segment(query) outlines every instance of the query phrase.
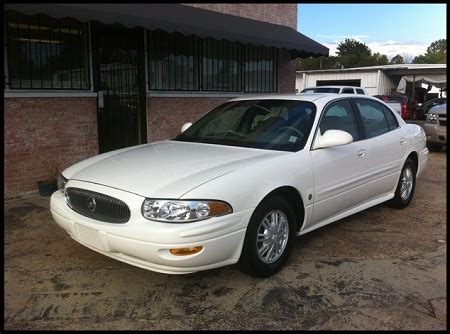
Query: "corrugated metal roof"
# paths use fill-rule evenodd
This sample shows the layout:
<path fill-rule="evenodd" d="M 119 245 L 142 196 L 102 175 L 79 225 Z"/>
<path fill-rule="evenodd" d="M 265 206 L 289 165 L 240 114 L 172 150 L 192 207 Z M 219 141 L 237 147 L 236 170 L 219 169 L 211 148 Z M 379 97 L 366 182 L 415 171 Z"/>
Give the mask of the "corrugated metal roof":
<path fill-rule="evenodd" d="M 387 70 L 385 71 L 394 70 L 418 70 L 441 69 L 446 69 L 446 64 L 394 64 L 392 65 L 372 66 L 364 67 L 360 67 L 340 69 L 313 70 L 305 71 L 297 71 L 297 73 L 306 73 L 327 72 L 341 72 L 364 71 L 370 71 Z"/>

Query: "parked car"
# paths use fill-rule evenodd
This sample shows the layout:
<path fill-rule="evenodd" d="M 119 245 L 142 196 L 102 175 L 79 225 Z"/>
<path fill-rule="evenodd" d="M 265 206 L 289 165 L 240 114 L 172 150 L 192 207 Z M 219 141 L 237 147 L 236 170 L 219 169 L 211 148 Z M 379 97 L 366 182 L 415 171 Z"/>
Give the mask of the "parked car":
<path fill-rule="evenodd" d="M 445 97 L 442 97 L 434 99 L 424 102 L 421 106 L 423 111 L 422 111 L 425 117 L 429 110 L 429 109 L 437 105 L 443 104 L 447 102 L 447 98 Z"/>
<path fill-rule="evenodd" d="M 446 103 L 436 105 L 428 110 L 427 116 L 424 127 L 426 133 L 427 143 L 430 150 L 440 150 L 444 146 L 446 146 Z"/>
<path fill-rule="evenodd" d="M 375 95 L 375 97 L 383 101 L 395 111 L 400 114 L 403 119 L 407 120 L 415 118 L 413 111 L 415 109 L 411 99 L 405 95 L 398 96 L 388 95 Z"/>
<path fill-rule="evenodd" d="M 344 94 L 358 94 L 367 95 L 367 94 L 364 88 L 359 87 L 345 86 L 320 86 L 316 87 L 312 87 L 303 89 L 300 93 L 325 93 Z"/>
<path fill-rule="evenodd" d="M 140 145 L 102 154 L 77 163 L 62 172 L 59 182 L 59 190 L 51 196 L 50 207 L 54 220 L 78 242 L 102 254 L 133 265 L 158 272 L 175 274 L 195 272 L 237 263 L 242 271 L 254 276 L 265 277 L 276 273 L 286 261 L 294 244 L 294 238 L 385 201 L 398 208 L 407 208 L 413 197 L 417 177 L 426 166 L 428 155 L 424 131 L 420 126 L 406 123 L 380 100 L 364 95 L 352 96 L 332 94 L 299 94 L 301 95 L 257 96 L 234 99 L 219 106 L 193 124 L 184 124 L 182 133 L 170 140 Z"/>

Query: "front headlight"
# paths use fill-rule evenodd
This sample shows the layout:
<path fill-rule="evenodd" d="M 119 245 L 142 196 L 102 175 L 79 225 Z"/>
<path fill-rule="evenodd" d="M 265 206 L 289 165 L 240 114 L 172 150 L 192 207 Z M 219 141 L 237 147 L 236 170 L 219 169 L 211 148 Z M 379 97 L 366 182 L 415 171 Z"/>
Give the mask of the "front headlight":
<path fill-rule="evenodd" d="M 143 216 L 147 219 L 163 222 L 191 222 L 232 213 L 232 209 L 230 205 L 224 202 L 219 201 L 199 200 L 186 201 L 184 200 L 167 200 L 147 199 L 143 202 L 141 211 Z"/>
<path fill-rule="evenodd" d="M 68 179 L 66 178 L 61 174 L 60 174 L 58 178 L 57 186 L 58 186 L 59 191 L 63 192 L 64 193 L 66 182 L 67 184 Z"/>
<path fill-rule="evenodd" d="M 428 113 L 426 118 L 426 122 L 428 123 L 437 124 L 438 119 L 438 115 L 433 113 Z"/>

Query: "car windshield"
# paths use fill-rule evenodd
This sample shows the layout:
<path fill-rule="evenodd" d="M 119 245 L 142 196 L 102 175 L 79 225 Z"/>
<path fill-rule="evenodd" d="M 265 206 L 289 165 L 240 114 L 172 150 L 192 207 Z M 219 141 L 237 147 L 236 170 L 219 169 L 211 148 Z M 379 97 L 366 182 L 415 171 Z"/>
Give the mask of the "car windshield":
<path fill-rule="evenodd" d="M 294 100 L 274 100 L 251 100 L 228 102 L 221 105 L 207 114 L 182 133 L 171 140 L 227 145 L 294 152 L 303 148 L 309 135 L 316 112 L 316 106 L 310 102 Z"/>
<path fill-rule="evenodd" d="M 303 90 L 302 89 L 301 93 L 339 93 L 339 88 L 308 88 Z"/>

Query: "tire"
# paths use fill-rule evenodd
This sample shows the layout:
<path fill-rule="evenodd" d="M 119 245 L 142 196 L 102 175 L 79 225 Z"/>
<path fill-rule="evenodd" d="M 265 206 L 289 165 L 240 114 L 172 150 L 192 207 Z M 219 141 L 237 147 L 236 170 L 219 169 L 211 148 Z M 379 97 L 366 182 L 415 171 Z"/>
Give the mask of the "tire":
<path fill-rule="evenodd" d="M 289 256 L 295 240 L 296 232 L 296 221 L 294 213 L 291 207 L 287 201 L 280 197 L 272 197 L 261 202 L 255 210 L 248 225 L 241 256 L 238 262 L 238 266 L 241 271 L 252 276 L 259 277 L 268 277 L 278 272 L 282 267 Z M 276 230 L 276 221 L 278 221 L 278 227 L 279 231 Z M 260 234 L 258 242 L 257 240 L 258 232 Z M 270 228 L 275 228 L 274 232 Z"/>
<path fill-rule="evenodd" d="M 416 166 L 412 159 L 408 158 L 405 163 L 402 169 L 400 177 L 396 189 L 394 198 L 389 202 L 390 206 L 399 209 L 403 209 L 407 207 L 411 201 L 414 194 L 415 187 L 416 183 Z"/>

